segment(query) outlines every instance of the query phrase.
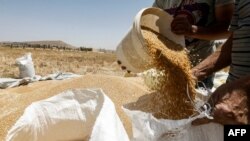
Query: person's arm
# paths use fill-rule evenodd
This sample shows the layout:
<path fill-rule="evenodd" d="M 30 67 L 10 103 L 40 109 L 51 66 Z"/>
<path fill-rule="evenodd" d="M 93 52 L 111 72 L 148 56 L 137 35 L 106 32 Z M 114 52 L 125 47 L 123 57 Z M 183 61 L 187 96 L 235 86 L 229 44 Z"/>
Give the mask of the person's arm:
<path fill-rule="evenodd" d="M 222 124 L 249 124 L 250 122 L 250 113 L 248 112 L 250 109 L 249 103 L 250 93 L 250 76 L 246 76 L 236 80 L 222 85 L 218 88 L 216 90 L 211 96 L 208 102 L 212 107 L 213 108 L 211 114 L 212 117 L 213 115 L 213 119 L 203 118 L 194 120 L 191 125 L 199 125 L 211 122 L 214 122 Z"/>
<path fill-rule="evenodd" d="M 207 27 L 203 27 L 195 25 L 192 25 L 185 16 L 181 15 L 175 17 L 171 25 L 172 31 L 173 32 L 180 35 L 180 34 L 194 38 L 208 40 L 213 40 L 229 38 L 227 37 L 230 36 L 230 32 L 229 34 L 228 29 L 230 23 L 234 8 L 234 5 L 232 4 L 225 4 L 227 5 L 217 6 L 215 8 L 215 17 L 216 21 L 212 25 Z"/>
<path fill-rule="evenodd" d="M 216 23 L 213 25 L 206 28 L 202 27 L 196 26 L 193 27 L 193 32 L 190 37 L 203 39 L 209 40 L 213 40 L 227 38 L 229 37 L 230 33 L 227 31 L 232 17 L 234 6 L 233 4 L 226 4 L 228 5 L 220 6 L 216 7 L 215 10 Z"/>
<path fill-rule="evenodd" d="M 212 54 L 211 55 L 196 66 L 193 69 L 192 67 L 192 72 L 195 77 L 199 80 L 201 80 L 205 78 L 215 72 L 231 64 L 231 59 L 232 41 L 232 34 L 222 46 L 220 50 L 218 50 Z"/>

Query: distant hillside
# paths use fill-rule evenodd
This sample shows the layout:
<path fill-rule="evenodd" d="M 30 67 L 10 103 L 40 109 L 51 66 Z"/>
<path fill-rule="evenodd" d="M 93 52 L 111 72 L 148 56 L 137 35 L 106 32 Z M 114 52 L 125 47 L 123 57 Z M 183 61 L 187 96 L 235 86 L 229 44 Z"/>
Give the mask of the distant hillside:
<path fill-rule="evenodd" d="M 73 48 L 77 48 L 75 46 L 71 45 L 60 40 L 56 40 L 58 41 L 35 41 L 23 42 L 29 44 L 33 44 L 34 45 L 35 44 L 46 45 L 55 46 L 62 47 Z"/>
<path fill-rule="evenodd" d="M 61 48 L 76 48 L 75 46 L 71 45 L 60 40 L 52 41 L 47 40 L 49 41 L 44 40 L 46 41 L 33 41 L 17 42 L 0 42 L 0 44 L 10 45 L 17 46 L 35 46 L 40 47 L 47 46 Z"/>

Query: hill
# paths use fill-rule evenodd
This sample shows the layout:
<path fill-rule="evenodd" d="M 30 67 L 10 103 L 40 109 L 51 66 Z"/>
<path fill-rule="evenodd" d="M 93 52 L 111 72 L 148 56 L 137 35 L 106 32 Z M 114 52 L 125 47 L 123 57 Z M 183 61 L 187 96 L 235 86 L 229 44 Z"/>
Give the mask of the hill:
<path fill-rule="evenodd" d="M 46 41 L 33 41 L 23 42 L 25 43 L 33 45 L 36 44 L 45 45 L 56 46 L 60 47 L 73 48 L 77 48 L 75 46 L 71 45 L 60 40 L 52 41 L 48 41 L 50 40 Z"/>
<path fill-rule="evenodd" d="M 65 48 L 72 48 L 72 49 L 76 48 L 75 46 L 71 45 L 60 40 L 46 40 L 42 41 L 32 41 L 16 42 L 0 42 L 0 44 L 8 46 L 18 47 L 22 47 L 26 46 L 31 47 L 29 46 L 36 47 L 50 47 Z"/>

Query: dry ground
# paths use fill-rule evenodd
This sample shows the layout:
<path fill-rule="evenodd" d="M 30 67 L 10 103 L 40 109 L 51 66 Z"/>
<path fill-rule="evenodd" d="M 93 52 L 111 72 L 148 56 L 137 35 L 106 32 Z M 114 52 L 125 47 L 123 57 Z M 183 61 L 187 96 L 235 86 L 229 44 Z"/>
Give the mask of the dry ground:
<path fill-rule="evenodd" d="M 102 74 L 119 75 L 123 75 L 123 73 L 120 69 L 116 62 L 116 58 L 115 54 L 109 53 L 90 52 L 70 51 L 56 50 L 30 49 L 14 48 L 12 49 L 8 47 L 0 47 L 0 77 L 10 77 L 14 78 L 18 77 L 19 73 L 18 67 L 16 64 L 16 59 L 20 57 L 29 52 L 33 53 L 32 54 L 32 58 L 34 63 L 35 69 L 37 75 L 42 75 L 42 76 L 60 71 L 61 72 L 70 72 L 80 74 Z"/>

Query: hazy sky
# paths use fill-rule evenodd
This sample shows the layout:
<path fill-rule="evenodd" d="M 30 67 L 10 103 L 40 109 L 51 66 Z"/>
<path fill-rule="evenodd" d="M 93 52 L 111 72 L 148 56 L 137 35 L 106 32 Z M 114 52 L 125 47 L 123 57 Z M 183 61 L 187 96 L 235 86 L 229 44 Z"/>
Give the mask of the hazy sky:
<path fill-rule="evenodd" d="M 127 32 L 130 26 L 132 25 L 134 17 L 139 10 L 145 7 L 150 7 L 154 0 L 0 0 L 0 41 L 21 41 L 44 40 L 62 40 L 75 46 L 87 46 L 97 48 L 115 49 L 117 45 Z"/>

